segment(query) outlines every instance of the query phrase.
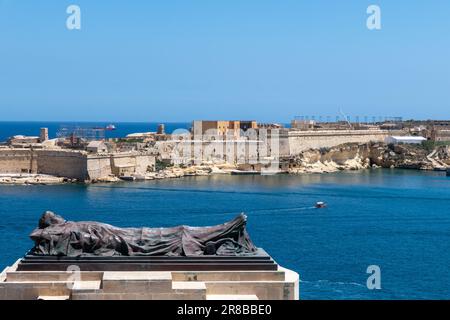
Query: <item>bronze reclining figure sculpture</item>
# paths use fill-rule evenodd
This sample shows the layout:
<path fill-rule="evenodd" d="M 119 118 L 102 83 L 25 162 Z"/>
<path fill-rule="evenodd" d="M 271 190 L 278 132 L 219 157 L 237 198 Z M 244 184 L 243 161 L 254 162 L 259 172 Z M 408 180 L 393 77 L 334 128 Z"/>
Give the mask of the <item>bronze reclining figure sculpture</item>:
<path fill-rule="evenodd" d="M 181 226 L 170 228 L 120 228 L 107 224 L 96 222 L 77 222 L 67 221 L 55 213 L 47 211 L 40 218 L 38 228 L 33 231 L 30 236 L 35 245 L 31 252 L 32 255 L 45 256 L 66 256 L 71 257 L 94 256 L 184 256 L 190 257 L 214 255 L 221 256 L 244 256 L 256 254 L 257 249 L 253 244 L 246 230 L 247 217 L 242 213 L 231 221 L 220 225 L 209 227 L 197 227 Z"/>

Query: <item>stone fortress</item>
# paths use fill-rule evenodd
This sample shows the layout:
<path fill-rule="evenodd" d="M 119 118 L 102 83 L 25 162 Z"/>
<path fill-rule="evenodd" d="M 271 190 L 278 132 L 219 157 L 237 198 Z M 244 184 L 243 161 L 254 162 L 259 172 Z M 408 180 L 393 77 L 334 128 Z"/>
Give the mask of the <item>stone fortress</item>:
<path fill-rule="evenodd" d="M 11 175 L 28 176 L 41 175 L 45 182 L 45 177 L 59 177 L 70 180 L 75 180 L 81 182 L 101 180 L 112 181 L 116 178 L 142 175 L 155 170 L 155 155 L 148 150 L 111 150 L 105 141 L 86 141 L 81 146 L 79 141 L 75 144 L 67 145 L 67 141 L 60 139 L 48 140 L 48 128 L 42 128 L 39 137 L 14 136 L 10 138 L 6 146 L 0 147 L 0 175 Z"/>
<path fill-rule="evenodd" d="M 22 174 L 37 174 L 48 175 L 83 181 L 95 180 L 113 175 L 118 177 L 135 174 L 144 174 L 149 170 L 154 170 L 155 164 L 155 155 L 137 152 L 105 154 L 93 154 L 83 151 L 71 150 L 31 149 L 2 148 L 0 151 L 0 173 L 7 174 L 13 173 Z"/>
<path fill-rule="evenodd" d="M 3 178 L 9 176 L 42 175 L 48 177 L 85 182 L 147 179 L 216 173 L 251 172 L 299 172 L 296 166 L 297 158 L 312 150 L 324 150 L 347 144 L 384 143 L 393 137 L 397 139 L 406 136 L 421 137 L 434 143 L 444 144 L 450 140 L 450 121 L 390 121 L 370 124 L 352 123 L 347 121 L 319 123 L 312 120 L 292 120 L 290 129 L 276 123 L 268 124 L 240 120 L 226 121 L 193 121 L 191 131 L 186 130 L 172 134 L 166 134 L 164 125 L 160 125 L 157 132 L 133 133 L 119 139 L 94 139 L 86 134 L 82 134 L 86 129 L 76 131 L 61 138 L 49 139 L 48 129 L 42 128 L 39 136 L 34 137 L 18 136 L 11 137 L 6 144 L 0 147 L 0 181 L 7 179 L 13 180 L 18 178 Z M 360 163 L 353 167 L 357 168 L 365 166 Z M 312 172 L 321 172 L 317 168 Z"/>

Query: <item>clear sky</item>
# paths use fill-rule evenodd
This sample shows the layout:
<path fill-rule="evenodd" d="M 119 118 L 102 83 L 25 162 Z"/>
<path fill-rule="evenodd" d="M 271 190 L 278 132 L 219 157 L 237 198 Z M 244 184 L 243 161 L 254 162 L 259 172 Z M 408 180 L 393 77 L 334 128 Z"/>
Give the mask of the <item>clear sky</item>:
<path fill-rule="evenodd" d="M 154 0 L 150 1 L 94 0 L 0 0 L 0 120 L 131 121 L 189 121 L 193 119 L 250 119 L 285 122 L 297 115 L 336 116 L 340 107 L 350 116 L 402 116 L 408 118 L 450 118 L 450 0 L 415 1 L 350 0 L 346 1 L 312 0 Z M 381 6 L 382 30 L 371 31 L 366 28 L 367 8 L 371 3 Z M 66 28 L 67 8 L 72 3 L 81 7 L 81 30 L 70 31 Z"/>

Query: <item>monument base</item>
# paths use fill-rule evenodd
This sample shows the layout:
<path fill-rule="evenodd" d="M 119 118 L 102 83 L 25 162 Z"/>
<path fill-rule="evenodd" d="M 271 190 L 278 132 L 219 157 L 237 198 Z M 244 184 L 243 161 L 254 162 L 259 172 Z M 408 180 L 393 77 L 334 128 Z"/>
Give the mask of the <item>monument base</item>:
<path fill-rule="evenodd" d="M 4 270 L 0 275 L 0 300 L 58 300 L 203 300 L 207 299 L 224 300 L 292 300 L 299 299 L 299 277 L 297 273 L 280 267 L 266 254 L 250 257 L 204 257 L 192 259 L 176 258 L 157 258 L 141 257 L 130 260 L 124 257 L 110 261 L 110 258 L 84 258 L 80 259 L 48 257 L 36 257 L 26 256 Z"/>
<path fill-rule="evenodd" d="M 244 256 L 202 256 L 188 257 L 184 256 L 180 257 L 176 256 L 119 256 L 103 257 L 95 256 L 70 257 L 62 256 L 41 256 L 28 254 L 21 260 L 17 267 L 17 271 L 65 271 L 75 264 L 82 271 L 231 271 L 235 270 L 240 271 L 275 271 L 278 267 L 274 260 L 261 248 L 255 254 Z"/>

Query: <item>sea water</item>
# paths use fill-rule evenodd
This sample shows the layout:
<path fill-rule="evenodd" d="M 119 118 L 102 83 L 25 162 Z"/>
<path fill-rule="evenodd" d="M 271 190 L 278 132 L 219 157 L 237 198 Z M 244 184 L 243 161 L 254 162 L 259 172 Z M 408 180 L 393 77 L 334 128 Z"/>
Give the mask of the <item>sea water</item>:
<path fill-rule="evenodd" d="M 27 235 L 35 228 L 42 211 L 52 210 L 69 220 L 95 220 L 123 227 L 131 226 L 166 227 L 180 225 L 202 226 L 220 224 L 233 218 L 242 211 L 248 215 L 248 231 L 254 243 L 263 248 L 282 266 L 300 273 L 300 298 L 306 299 L 450 299 L 450 180 L 445 173 L 376 169 L 362 171 L 315 175 L 235 176 L 219 175 L 143 182 L 108 184 L 44 186 L 0 186 L 0 269 L 12 264 L 34 245 Z M 381 290 L 369 290 L 366 284 L 368 277 L 367 268 L 372 265 L 379 266 L 381 273 Z M 329 206 L 324 209 L 314 209 L 316 201 L 325 201 Z"/>

